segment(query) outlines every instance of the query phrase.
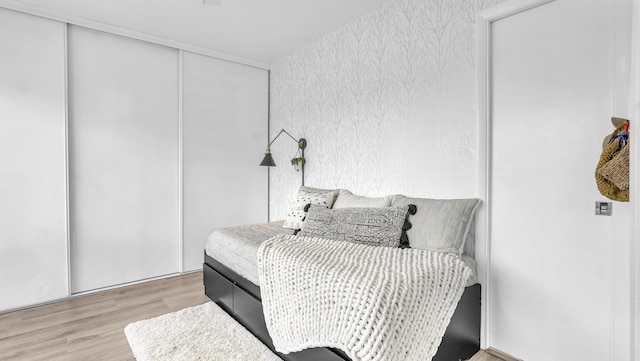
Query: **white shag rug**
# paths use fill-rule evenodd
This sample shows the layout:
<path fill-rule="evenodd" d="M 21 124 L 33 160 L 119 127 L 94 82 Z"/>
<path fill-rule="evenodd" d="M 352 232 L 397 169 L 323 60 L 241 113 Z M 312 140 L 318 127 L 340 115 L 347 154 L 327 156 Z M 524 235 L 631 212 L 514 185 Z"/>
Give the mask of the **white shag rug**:
<path fill-rule="evenodd" d="M 153 318 L 132 323 L 126 326 L 124 331 L 134 355 L 137 361 L 193 361 L 197 360 L 210 361 L 244 360 L 259 361 L 282 361 L 247 330 L 213 302 L 203 304 Z"/>

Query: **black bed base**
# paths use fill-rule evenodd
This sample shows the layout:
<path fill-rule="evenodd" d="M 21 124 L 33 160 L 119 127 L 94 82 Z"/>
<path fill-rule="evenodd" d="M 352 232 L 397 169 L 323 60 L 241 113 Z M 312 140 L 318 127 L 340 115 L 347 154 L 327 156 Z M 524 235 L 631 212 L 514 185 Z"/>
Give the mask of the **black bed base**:
<path fill-rule="evenodd" d="M 350 360 L 341 350 L 330 348 L 313 348 L 294 353 L 283 354 L 276 352 L 267 330 L 263 314 L 259 287 L 249 281 L 216 260 L 205 254 L 205 262 L 203 267 L 205 294 L 212 300 L 244 326 L 281 358 L 288 361 L 339 361 Z M 463 361 L 472 357 L 480 348 L 480 285 L 476 284 L 466 288 L 448 327 L 433 361 Z"/>

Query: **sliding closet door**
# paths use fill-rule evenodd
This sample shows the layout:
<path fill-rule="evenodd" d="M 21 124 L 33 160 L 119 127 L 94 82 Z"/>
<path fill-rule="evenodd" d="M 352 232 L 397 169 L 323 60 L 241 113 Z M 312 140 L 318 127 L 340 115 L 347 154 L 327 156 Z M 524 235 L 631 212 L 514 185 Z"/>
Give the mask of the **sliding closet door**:
<path fill-rule="evenodd" d="M 73 26 L 69 30 L 69 117 L 71 241 L 71 262 L 72 290 L 74 293 L 179 272 L 179 197 L 178 50 Z"/>
<path fill-rule="evenodd" d="M 204 247 L 209 233 L 216 228 L 263 222 L 267 220 L 267 170 L 258 165 L 263 155 L 267 140 L 268 84 L 268 71 L 191 53 L 184 53 L 184 114 L 183 118 L 184 192 L 184 252 L 183 257 L 185 270 L 194 270 L 202 267 Z"/>
<path fill-rule="evenodd" d="M 66 214 L 65 125 L 64 48 L 64 24 L 0 8 L 0 221 L 0 311 L 27 306 L 68 296 Z"/>

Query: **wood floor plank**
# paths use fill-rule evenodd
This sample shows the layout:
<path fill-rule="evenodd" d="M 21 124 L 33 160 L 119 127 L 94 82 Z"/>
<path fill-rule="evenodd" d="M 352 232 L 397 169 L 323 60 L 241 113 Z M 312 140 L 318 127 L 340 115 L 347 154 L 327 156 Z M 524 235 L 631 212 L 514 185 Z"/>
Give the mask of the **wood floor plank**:
<path fill-rule="evenodd" d="M 0 315 L 0 353 L 2 360 L 23 361 L 53 360 L 68 361 L 102 360 L 117 361 L 133 361 L 134 359 L 123 331 L 125 326 L 130 323 L 201 304 L 209 300 L 204 294 L 201 271 L 114 289 L 70 299 L 50 304 L 3 314 Z"/>
<path fill-rule="evenodd" d="M 494 356 L 483 350 L 482 350 L 477 353 L 470 359 L 467 361 L 504 361 L 504 360 L 495 356 Z"/>

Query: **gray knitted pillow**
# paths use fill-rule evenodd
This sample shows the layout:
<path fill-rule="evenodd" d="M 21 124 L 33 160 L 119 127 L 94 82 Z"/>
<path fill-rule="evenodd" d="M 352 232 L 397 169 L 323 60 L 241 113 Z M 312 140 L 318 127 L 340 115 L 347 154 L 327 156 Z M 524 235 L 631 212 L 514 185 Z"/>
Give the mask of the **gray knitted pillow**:
<path fill-rule="evenodd" d="M 322 206 L 310 205 L 303 224 L 300 235 L 346 241 L 377 246 L 399 247 L 403 229 L 407 229 L 411 226 L 405 226 L 409 206 L 378 208 L 354 208 L 328 209 Z"/>

